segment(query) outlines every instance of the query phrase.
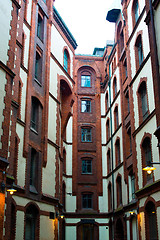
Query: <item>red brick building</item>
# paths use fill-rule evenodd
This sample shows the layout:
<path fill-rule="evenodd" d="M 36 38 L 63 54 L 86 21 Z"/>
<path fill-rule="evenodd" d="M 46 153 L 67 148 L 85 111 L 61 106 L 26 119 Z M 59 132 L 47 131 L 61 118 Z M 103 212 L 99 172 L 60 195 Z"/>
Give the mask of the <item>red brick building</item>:
<path fill-rule="evenodd" d="M 115 36 L 114 43 L 108 42 L 104 48 L 95 48 L 92 55 L 75 55 L 77 43 L 58 12 L 54 7 L 54 0 L 7 0 L 0 4 L 0 11 L 2 39 L 0 43 L 0 75 L 1 79 L 0 90 L 0 206 L 0 239 L 14 240 L 45 239 L 75 239 L 79 240 L 123 239 L 131 240 L 140 239 L 159 239 L 160 180 L 159 175 L 160 112 L 159 107 L 160 100 L 159 67 L 160 56 L 158 23 L 160 11 L 159 1 L 150 1 L 129 0 L 117 1 L 118 5 L 107 12 L 107 20 L 115 23 Z M 156 170 L 149 174 L 142 169 L 151 164 Z M 11 187 L 18 190 L 11 196 L 7 191 Z"/>

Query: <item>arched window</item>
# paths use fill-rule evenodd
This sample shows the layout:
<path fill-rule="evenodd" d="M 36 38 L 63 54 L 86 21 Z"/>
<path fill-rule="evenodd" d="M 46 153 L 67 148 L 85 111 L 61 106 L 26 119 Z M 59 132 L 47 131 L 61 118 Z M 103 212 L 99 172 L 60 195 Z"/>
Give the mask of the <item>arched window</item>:
<path fill-rule="evenodd" d="M 146 83 L 147 82 L 143 81 L 140 86 L 138 90 L 138 95 L 139 93 L 138 97 L 139 109 L 139 116 L 140 122 L 145 120 L 148 116 L 149 112 L 148 106 L 147 95 Z"/>
<path fill-rule="evenodd" d="M 39 216 L 38 210 L 34 205 L 30 205 L 27 209 L 26 211 L 25 220 L 26 221 L 25 224 L 25 240 L 29 240 L 33 239 L 34 240 L 38 240 L 38 228 L 39 230 L 38 225 L 38 214 Z"/>
<path fill-rule="evenodd" d="M 119 175 L 117 178 L 117 207 L 121 205 L 122 203 L 122 187 L 121 178 Z"/>
<path fill-rule="evenodd" d="M 141 65 L 143 61 L 144 58 L 143 53 L 143 51 L 142 38 L 141 34 L 139 34 L 136 41 L 135 46 L 135 51 L 136 65 L 137 71 L 138 69 Z"/>
<path fill-rule="evenodd" d="M 139 16 L 139 5 L 138 0 L 134 0 L 132 8 L 132 15 L 133 27 L 134 27 L 138 20 Z"/>
<path fill-rule="evenodd" d="M 118 106 L 116 106 L 114 112 L 114 118 L 115 126 L 115 130 L 118 128 L 119 124 L 118 111 Z"/>
<path fill-rule="evenodd" d="M 110 148 L 107 153 L 107 163 L 108 175 L 112 170 L 111 161 L 110 150 Z"/>
<path fill-rule="evenodd" d="M 157 221 L 156 209 L 154 203 L 151 201 L 149 201 L 146 206 L 145 209 L 145 216 L 146 220 L 145 222 L 146 228 L 145 226 L 146 232 L 146 237 L 147 235 L 146 239 L 148 240 L 152 239 L 154 240 L 158 240 L 158 236 Z"/>
<path fill-rule="evenodd" d="M 108 118 L 106 125 L 106 136 L 107 142 L 109 140 L 110 136 L 110 120 Z"/>
<path fill-rule="evenodd" d="M 66 48 L 64 51 L 64 69 L 67 70 L 65 71 L 69 73 L 70 71 L 70 61 L 69 54 Z"/>
<path fill-rule="evenodd" d="M 120 151 L 120 141 L 121 140 L 117 139 L 115 145 L 115 151 L 116 159 L 116 163 L 117 167 L 121 162 Z"/>
<path fill-rule="evenodd" d="M 109 100 L 108 91 L 106 94 L 106 112 L 109 108 Z"/>
<path fill-rule="evenodd" d="M 108 211 L 111 211 L 112 209 L 112 188 L 111 183 L 109 183 L 108 188 Z"/>
<path fill-rule="evenodd" d="M 113 97 L 115 98 L 117 94 L 117 81 L 116 77 L 114 77 L 113 84 Z"/>
<path fill-rule="evenodd" d="M 149 137 L 146 137 L 143 142 L 142 145 L 142 157 L 143 167 L 145 167 L 152 164 L 149 163 L 152 162 L 152 158 L 151 145 L 151 141 Z M 149 174 L 147 172 L 143 171 L 144 180 L 144 184 L 145 184 L 149 181 L 153 179 L 153 173 Z"/>

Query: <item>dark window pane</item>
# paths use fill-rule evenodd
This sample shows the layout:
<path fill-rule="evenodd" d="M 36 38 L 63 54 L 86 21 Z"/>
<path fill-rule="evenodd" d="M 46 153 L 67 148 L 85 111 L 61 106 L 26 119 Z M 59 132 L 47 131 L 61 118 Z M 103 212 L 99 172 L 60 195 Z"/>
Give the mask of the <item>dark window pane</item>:
<path fill-rule="evenodd" d="M 92 208 L 92 194 L 83 194 L 82 197 L 82 208 Z"/>
<path fill-rule="evenodd" d="M 87 174 L 93 173 L 92 172 L 92 160 L 82 160 L 82 173 Z"/>
<path fill-rule="evenodd" d="M 37 131 L 38 129 L 38 103 L 34 100 L 32 100 L 32 105 L 31 120 L 31 128 L 32 128 Z"/>
<path fill-rule="evenodd" d="M 136 23 L 139 17 L 139 11 L 138 13 L 139 9 L 138 2 L 137 0 L 135 2 L 135 9 L 134 7 L 135 13 L 135 21 Z"/>

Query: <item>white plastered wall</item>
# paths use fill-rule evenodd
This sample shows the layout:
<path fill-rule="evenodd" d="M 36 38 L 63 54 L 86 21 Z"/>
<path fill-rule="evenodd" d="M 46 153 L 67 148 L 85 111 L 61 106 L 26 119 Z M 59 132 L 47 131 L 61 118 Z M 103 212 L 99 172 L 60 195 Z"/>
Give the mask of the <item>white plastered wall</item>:
<path fill-rule="evenodd" d="M 27 73 L 23 70 L 20 68 L 20 77 L 22 81 L 23 85 L 22 89 L 21 106 L 21 119 L 24 123 L 25 121 L 25 112 L 26 108 L 25 110 L 26 106 L 26 96 L 27 80 Z"/>
<path fill-rule="evenodd" d="M 131 71 L 132 77 L 133 79 L 137 71 L 136 67 L 135 54 L 135 45 L 138 32 L 141 32 L 142 30 L 142 43 L 144 58 L 145 59 L 150 51 L 149 45 L 148 34 L 148 30 L 145 22 L 144 22 L 146 15 L 145 13 L 133 36 L 130 42 L 129 49 L 130 47 L 131 64 Z"/>
<path fill-rule="evenodd" d="M 43 240 L 52 240 L 54 239 L 54 235 L 55 225 L 54 226 L 55 220 L 50 219 L 48 218 L 50 217 L 41 215 L 40 218 L 40 239 Z"/>
<path fill-rule="evenodd" d="M 51 38 L 51 51 L 52 53 L 60 63 L 63 67 L 63 50 L 66 45 L 67 47 L 67 44 L 58 31 L 54 25 L 52 25 Z M 67 50 L 68 49 L 70 57 L 70 74 L 72 78 L 73 76 L 73 54 L 70 48 L 68 46 Z"/>
<path fill-rule="evenodd" d="M 54 99 L 53 100 L 50 96 L 49 98 L 49 109 L 48 124 L 48 139 L 49 139 L 53 142 L 55 143 L 56 141 L 56 116 L 57 108 L 57 104 Z"/>
<path fill-rule="evenodd" d="M 0 27 L 1 36 L 0 47 L 0 60 L 5 64 L 7 63 L 8 59 L 8 55 L 7 55 L 9 47 L 10 33 L 10 25 L 12 17 L 11 13 L 12 9 L 12 1 L 10 0 L 4 0 L 6 1 L 1 1 L 0 14 L 0 18 L 1 22 Z"/>
<path fill-rule="evenodd" d="M 23 156 L 23 145 L 24 141 L 23 143 L 24 137 L 24 127 L 17 123 L 16 127 L 16 131 L 18 136 L 20 139 L 19 147 L 18 152 L 18 158 L 17 175 L 17 184 L 22 187 L 26 186 L 25 185 L 25 176 L 26 172 L 25 174 L 26 164 L 26 160 Z"/>
<path fill-rule="evenodd" d="M 23 58 L 24 62 L 24 66 L 27 70 L 28 68 L 28 63 L 29 51 L 30 37 L 30 31 L 24 23 L 23 25 L 23 30 L 25 34 L 25 37 L 24 42 L 25 40 L 24 47 L 24 60 Z"/>
<path fill-rule="evenodd" d="M 154 19 L 155 23 L 154 21 L 155 24 L 154 24 L 156 32 L 157 47 L 158 53 L 159 63 L 160 61 L 160 41 L 159 26 L 160 12 L 160 4 L 158 4 L 158 6 L 156 10 L 155 12 L 154 10 Z M 159 71 L 160 69 L 160 64 L 159 66 Z"/>
<path fill-rule="evenodd" d="M 42 190 L 43 194 L 48 194 L 52 196 L 55 196 L 55 168 L 56 156 L 56 152 L 55 147 L 51 146 L 53 145 L 48 144 L 47 160 L 48 158 L 47 164 L 45 168 L 42 168 Z"/>
<path fill-rule="evenodd" d="M 73 195 L 66 194 L 66 212 L 75 212 L 76 210 L 76 196 L 71 196 Z M 66 182 L 66 193 L 72 193 L 72 178 L 67 178 L 65 182 Z"/>
<path fill-rule="evenodd" d="M 133 88 L 133 98 L 134 110 L 135 116 L 134 114 L 135 124 L 135 129 L 137 129 L 139 125 L 139 120 L 138 103 L 138 99 L 137 95 L 140 79 L 146 77 L 147 79 L 147 83 L 146 81 L 147 86 L 147 90 L 148 100 L 149 109 L 150 113 L 155 109 L 154 96 L 153 84 L 152 77 L 152 72 L 150 58 L 146 63 L 144 67 L 142 69 L 136 80 L 133 85 L 132 90 Z"/>
<path fill-rule="evenodd" d="M 143 128 L 136 136 L 136 143 L 137 161 L 138 174 L 139 184 L 139 188 L 142 188 L 143 186 L 142 169 L 142 165 L 141 150 L 140 145 L 145 132 L 150 134 L 152 135 L 151 144 L 152 148 L 152 152 L 153 162 L 159 161 L 158 160 L 159 158 L 157 146 L 157 139 L 153 134 L 156 128 L 156 117 L 154 116 Z M 160 171 L 158 166 L 155 172 L 154 170 L 155 182 L 158 178 L 159 180 L 159 177 Z"/>
<path fill-rule="evenodd" d="M 130 36 L 133 30 L 132 16 L 131 18 L 132 14 L 132 10 L 133 0 L 131 0 L 129 3 L 127 10 L 128 12 L 128 16 L 131 16 L 129 17 L 128 18 L 128 26 L 129 34 Z M 145 5 L 145 0 L 140 0 L 138 1 L 139 5 L 139 13 L 140 15 Z"/>

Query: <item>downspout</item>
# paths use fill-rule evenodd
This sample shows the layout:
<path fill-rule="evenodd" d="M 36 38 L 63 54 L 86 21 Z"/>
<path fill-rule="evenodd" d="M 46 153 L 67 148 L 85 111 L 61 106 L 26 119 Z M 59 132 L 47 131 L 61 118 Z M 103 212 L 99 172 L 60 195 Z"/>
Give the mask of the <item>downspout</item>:
<path fill-rule="evenodd" d="M 155 94 L 159 96 L 156 97 L 158 97 L 158 101 L 157 105 L 159 105 L 160 103 L 160 87 L 159 76 L 160 78 L 159 73 L 159 63 L 158 56 L 157 45 L 156 36 L 155 27 L 154 20 L 153 11 L 152 2 L 153 1 L 149 0 L 149 7 L 150 13 L 151 27 L 151 31 L 153 39 L 153 43 L 152 48 L 154 45 L 153 56 L 156 66 L 156 85 L 157 85 L 156 87 L 158 88 L 158 92 L 155 91 Z M 157 117 L 157 125 L 160 126 L 160 122 Z M 154 83 L 155 85 L 155 82 Z"/>
<path fill-rule="evenodd" d="M 113 168 L 114 170 L 113 159 L 113 139 L 112 124 L 112 116 L 111 101 L 111 83 L 110 72 L 109 74 L 109 80 L 108 84 L 109 88 L 109 94 L 110 110 L 110 124 L 111 140 L 111 161 L 112 165 L 111 163 L 112 171 L 112 202 L 113 214 L 112 229 L 112 240 L 114 240 L 114 217 L 115 209 L 114 194 L 114 175 Z"/>

